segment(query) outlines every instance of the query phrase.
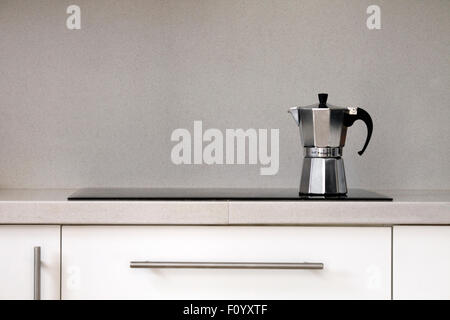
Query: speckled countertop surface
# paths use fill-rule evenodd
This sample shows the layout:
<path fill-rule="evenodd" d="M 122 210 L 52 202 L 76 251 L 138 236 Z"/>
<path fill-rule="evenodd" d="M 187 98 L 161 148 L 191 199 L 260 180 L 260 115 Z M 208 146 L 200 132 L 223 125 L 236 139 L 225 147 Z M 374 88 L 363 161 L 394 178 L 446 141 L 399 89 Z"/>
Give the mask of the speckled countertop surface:
<path fill-rule="evenodd" d="M 312 201 L 146 201 L 66 201 L 67 197 L 76 190 L 70 189 L 0 189 L 0 224 L 71 224 L 132 225 L 136 224 L 177 225 L 320 225 L 450 225 L 450 190 L 377 190 L 394 198 L 394 202 Z"/>

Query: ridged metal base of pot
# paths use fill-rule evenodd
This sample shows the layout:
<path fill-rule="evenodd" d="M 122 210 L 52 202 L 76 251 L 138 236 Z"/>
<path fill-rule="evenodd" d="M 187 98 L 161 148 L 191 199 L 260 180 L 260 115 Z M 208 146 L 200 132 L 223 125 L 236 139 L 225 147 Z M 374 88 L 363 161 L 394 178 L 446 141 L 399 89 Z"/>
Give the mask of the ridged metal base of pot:
<path fill-rule="evenodd" d="M 300 194 L 331 195 L 343 195 L 347 193 L 347 189 L 343 159 L 339 157 L 340 158 L 304 158 L 301 178 L 300 187 Z"/>

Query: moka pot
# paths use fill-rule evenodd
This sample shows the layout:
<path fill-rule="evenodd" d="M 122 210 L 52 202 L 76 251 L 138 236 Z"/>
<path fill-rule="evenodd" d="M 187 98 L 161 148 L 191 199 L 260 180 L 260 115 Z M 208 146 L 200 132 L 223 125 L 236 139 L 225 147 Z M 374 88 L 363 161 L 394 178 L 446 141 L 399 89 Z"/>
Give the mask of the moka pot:
<path fill-rule="evenodd" d="M 301 139 L 304 149 L 304 157 L 300 185 L 300 195 L 345 195 L 347 192 L 347 187 L 345 175 L 344 164 L 342 156 L 346 138 L 347 128 L 353 125 L 356 120 L 363 120 L 367 127 L 367 136 L 363 149 L 357 153 L 361 156 L 366 149 L 372 135 L 373 125 L 370 115 L 363 109 L 358 107 L 352 108 L 339 107 L 327 104 L 328 94 L 322 93 L 318 95 L 320 103 L 310 106 L 289 108 L 289 111 L 299 127 Z"/>

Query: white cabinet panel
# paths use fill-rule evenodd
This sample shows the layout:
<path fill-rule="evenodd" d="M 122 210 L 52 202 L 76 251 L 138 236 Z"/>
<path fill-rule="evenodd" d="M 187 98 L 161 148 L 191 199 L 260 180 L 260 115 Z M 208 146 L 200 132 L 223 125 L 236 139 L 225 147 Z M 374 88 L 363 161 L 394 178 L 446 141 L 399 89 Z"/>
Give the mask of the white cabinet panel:
<path fill-rule="evenodd" d="M 446 226 L 402 226 L 398 227 L 394 227 L 394 234 L 393 259 L 394 263 L 393 276 L 394 299 L 450 299 L 450 227 Z"/>
<path fill-rule="evenodd" d="M 367 299 L 390 299 L 391 237 L 391 228 L 325 227 L 229 227 L 209 226 L 205 227 L 169 226 L 63 226 L 63 251 L 62 299 L 254 299 Z M 130 261 L 229 262 L 324 262 L 324 270 L 253 270 L 195 269 L 130 269 Z"/>
<path fill-rule="evenodd" d="M 22 226 L 4 225 L 0 227 L 0 299 L 33 299 L 34 287 L 34 247 L 41 246 L 41 299 L 60 299 L 60 226 Z"/>

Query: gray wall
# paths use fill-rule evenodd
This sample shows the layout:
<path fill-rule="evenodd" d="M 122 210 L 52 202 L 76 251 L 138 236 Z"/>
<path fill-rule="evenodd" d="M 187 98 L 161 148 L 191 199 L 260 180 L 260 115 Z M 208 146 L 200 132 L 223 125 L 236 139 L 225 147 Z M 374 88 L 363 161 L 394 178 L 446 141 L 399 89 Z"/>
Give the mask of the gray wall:
<path fill-rule="evenodd" d="M 357 122 L 349 131 L 345 155 L 348 182 L 350 186 L 367 188 L 440 189 L 450 188 L 450 95 L 450 1 L 382 0 L 309 1 L 301 0 L 198 0 L 158 1 L 92 0 L 48 1 L 0 0 L 0 187 L 9 188 L 33 187 L 174 186 L 297 187 L 301 162 L 298 129 L 286 111 L 291 106 L 315 103 L 317 92 L 328 91 L 330 104 L 362 106 L 372 114 L 375 128 L 372 142 L 363 158 L 356 155 L 365 138 L 365 126 Z M 192 128 L 194 120 L 202 120 L 205 127 L 224 128 L 280 128 L 280 170 L 276 176 L 260 176 L 258 165 L 175 166 L 170 160 L 171 143 L 170 134 L 176 128 Z M 66 28 L 66 7 L 75 3 L 82 8 L 82 30 L 72 32 Z M 382 9 L 382 30 L 368 30 L 366 26 L 366 7 L 377 3 Z"/>

